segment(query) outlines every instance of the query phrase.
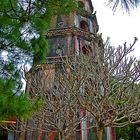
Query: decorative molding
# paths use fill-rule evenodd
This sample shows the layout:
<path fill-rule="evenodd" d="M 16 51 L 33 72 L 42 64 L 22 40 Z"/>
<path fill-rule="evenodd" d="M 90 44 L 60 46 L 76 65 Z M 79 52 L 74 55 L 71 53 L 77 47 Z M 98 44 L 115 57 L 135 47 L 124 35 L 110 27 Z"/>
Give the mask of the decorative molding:
<path fill-rule="evenodd" d="M 93 33 L 87 32 L 82 30 L 82 29 L 75 27 L 70 26 L 68 27 L 60 28 L 56 28 L 48 30 L 47 34 L 46 32 L 46 37 L 49 38 L 59 36 L 64 36 L 74 34 L 72 35 L 80 36 L 88 40 L 93 40 L 95 38 L 95 34 Z"/>

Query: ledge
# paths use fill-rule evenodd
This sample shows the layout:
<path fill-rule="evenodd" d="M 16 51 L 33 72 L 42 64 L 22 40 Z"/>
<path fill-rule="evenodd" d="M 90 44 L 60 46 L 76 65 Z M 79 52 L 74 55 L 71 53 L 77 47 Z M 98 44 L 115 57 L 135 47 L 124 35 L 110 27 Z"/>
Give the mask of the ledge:
<path fill-rule="evenodd" d="M 48 30 L 47 34 L 46 32 L 46 37 L 49 38 L 57 36 L 62 36 L 73 35 L 80 36 L 89 40 L 93 40 L 95 37 L 95 33 L 88 32 L 84 31 L 81 29 L 76 27 L 70 26 L 66 27 L 60 28 L 55 28 Z"/>

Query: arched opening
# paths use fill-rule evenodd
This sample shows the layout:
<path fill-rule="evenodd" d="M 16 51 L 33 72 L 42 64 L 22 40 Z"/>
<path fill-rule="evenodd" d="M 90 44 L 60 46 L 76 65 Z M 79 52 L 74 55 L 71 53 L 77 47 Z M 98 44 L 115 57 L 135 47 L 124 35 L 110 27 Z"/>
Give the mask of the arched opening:
<path fill-rule="evenodd" d="M 85 21 L 81 21 L 80 24 L 80 28 L 87 32 L 88 32 L 88 23 Z"/>

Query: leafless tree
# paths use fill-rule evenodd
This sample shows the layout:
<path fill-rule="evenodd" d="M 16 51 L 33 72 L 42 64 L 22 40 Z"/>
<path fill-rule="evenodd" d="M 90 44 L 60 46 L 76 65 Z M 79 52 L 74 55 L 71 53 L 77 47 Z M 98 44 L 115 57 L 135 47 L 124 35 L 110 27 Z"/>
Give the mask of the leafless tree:
<path fill-rule="evenodd" d="M 95 123 L 88 128 L 80 128 L 83 129 L 89 129 L 95 127 L 97 130 L 97 139 L 100 140 L 102 139 L 103 128 L 107 127 L 122 127 L 128 124 L 133 123 L 138 123 L 140 119 L 140 104 L 139 100 L 140 94 L 140 88 L 139 84 L 140 76 L 140 71 L 139 64 L 134 57 L 129 57 L 129 54 L 133 51 L 133 47 L 137 40 L 137 38 L 134 39 L 134 42 L 127 47 L 127 44 L 125 43 L 117 48 L 112 48 L 107 41 L 104 46 L 99 36 L 95 41 L 93 51 L 88 53 L 73 56 L 69 56 L 64 58 L 59 58 L 55 63 L 40 65 L 33 67 L 30 71 L 26 76 L 28 80 L 26 92 L 30 94 L 32 97 L 39 96 L 43 99 L 44 107 L 35 115 L 29 120 L 25 127 L 26 129 L 26 138 L 31 140 L 32 139 L 42 139 L 49 138 L 52 133 L 58 134 L 59 140 L 71 140 L 75 138 L 78 125 L 82 120 L 84 116 L 80 116 L 80 110 L 84 110 L 86 113 L 86 117 L 93 118 Z M 47 136 L 47 132 L 51 132 Z"/>
<path fill-rule="evenodd" d="M 97 136 L 98 140 L 102 139 L 103 128 L 108 127 L 122 127 L 126 125 L 131 123 L 135 123 L 139 122 L 140 118 L 140 100 L 139 102 L 140 94 L 140 88 L 139 84 L 140 76 L 140 68 L 137 61 L 134 57 L 130 57 L 129 54 L 133 51 L 133 47 L 137 40 L 137 38 L 134 38 L 134 42 L 127 47 L 127 44 L 125 43 L 117 48 L 112 48 L 107 41 L 104 46 L 97 38 L 97 43 L 94 43 L 94 48 L 93 53 L 86 55 L 81 54 L 80 56 L 70 56 L 62 60 L 63 65 L 69 70 L 65 75 L 60 73 L 61 74 L 56 75 L 57 81 L 60 85 L 62 85 L 69 94 L 71 96 L 77 101 L 81 108 L 88 112 L 90 117 L 95 119 L 96 124 L 93 126 L 97 128 Z"/>
<path fill-rule="evenodd" d="M 34 97 L 39 96 L 43 101 L 43 108 L 29 120 L 28 121 L 24 127 L 21 131 L 25 130 L 24 135 L 22 138 L 23 139 L 26 137 L 27 140 L 32 140 L 38 139 L 36 140 L 45 139 L 53 139 L 54 136 L 57 136 L 59 140 L 71 140 L 75 138 L 76 132 L 75 130 L 80 120 L 78 116 L 79 109 L 79 105 L 77 99 L 73 96 L 69 94 L 69 90 L 60 83 L 61 80 L 59 79 L 60 75 L 66 75 L 67 71 L 65 68 L 63 72 L 59 67 L 60 63 L 56 63 L 52 64 L 49 64 L 39 65 L 35 67 L 34 66 L 26 76 L 28 80 L 27 81 L 27 87 L 26 92 L 30 94 L 31 98 Z M 60 73 L 57 71 L 61 71 Z"/>

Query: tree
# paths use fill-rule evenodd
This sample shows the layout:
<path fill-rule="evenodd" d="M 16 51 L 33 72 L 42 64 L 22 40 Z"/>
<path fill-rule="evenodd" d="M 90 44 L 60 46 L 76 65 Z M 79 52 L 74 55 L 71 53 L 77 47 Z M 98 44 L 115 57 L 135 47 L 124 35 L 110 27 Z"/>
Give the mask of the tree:
<path fill-rule="evenodd" d="M 132 9 L 133 9 L 139 6 L 140 1 L 138 0 L 108 0 L 108 5 L 110 5 L 111 6 L 113 11 L 115 12 L 118 7 L 121 7 L 121 9 L 127 11 L 125 12 L 130 12 L 131 10 Z"/>
<path fill-rule="evenodd" d="M 75 1 L 73 0 L 46 0 L 42 1 L 36 0 L 25 0 L 21 1 L 9 0 L 1 0 L 0 3 L 0 22 L 1 20 L 0 27 L 0 52 L 1 56 L 4 51 L 6 55 L 4 59 L 0 56 L 1 60 L 0 62 L 2 67 L 0 70 L 0 75 L 1 81 L 3 78 L 3 82 L 15 82 L 14 86 L 12 86 L 11 93 L 20 95 L 22 94 L 21 87 L 22 83 L 21 81 L 22 73 L 26 71 L 20 69 L 21 67 L 27 63 L 33 63 L 33 66 L 44 62 L 46 57 L 48 45 L 45 36 L 45 34 L 47 30 L 52 17 L 56 14 L 61 14 L 65 13 L 65 14 L 76 9 L 77 5 Z M 9 96 L 4 90 L 0 92 L 1 97 L 4 93 L 5 96 L 10 97 Z M 5 99 L 5 103 L 8 102 L 7 98 L 3 98 Z M 10 112 L 10 107 L 9 110 Z"/>
<path fill-rule="evenodd" d="M 28 92 L 29 93 L 31 98 L 39 97 L 44 100 L 43 101 L 43 108 L 42 108 L 35 114 L 23 125 L 22 130 L 22 131 L 27 133 L 23 135 L 23 139 L 31 140 L 38 139 L 52 139 L 49 137 L 54 137 L 59 139 L 60 140 L 71 140 L 75 138 L 77 125 L 80 123 L 80 120 L 77 115 L 78 115 L 79 109 L 79 105 L 75 97 L 71 95 L 70 97 L 69 95 L 69 91 L 65 90 L 59 82 L 59 79 L 54 78 L 56 77 L 54 76 L 61 73 L 57 73 L 58 69 L 56 71 L 56 67 L 60 65 L 58 63 L 50 65 L 51 64 L 45 64 L 39 65 L 33 68 L 26 74 L 27 82 L 27 87 L 26 92 Z"/>
<path fill-rule="evenodd" d="M 27 71 L 23 65 L 29 64 L 33 67 L 46 61 L 46 57 L 48 46 L 45 34 L 48 29 L 51 19 L 56 14 L 67 14 L 71 11 L 75 10 L 78 6 L 74 0 L 43 0 L 45 1 L 36 0 L 32 1 L 32 0 L 17 1 L 13 0 L 2 0 L 0 3 L 0 49 L 1 59 L 0 64 L 1 62 L 0 75 L 1 81 L 0 86 L 3 90 L 0 91 L 0 96 L 2 97 L 0 101 L 1 106 L 0 113 L 2 121 L 8 119 L 14 115 L 14 117 L 17 117 L 17 121 L 19 125 L 19 129 L 18 132 L 21 132 L 18 139 L 22 139 L 24 136 L 23 130 L 25 124 L 24 122 L 29 116 L 31 117 L 36 112 L 43 106 L 42 101 L 40 97 L 29 98 L 29 94 L 25 94 L 21 89 L 23 84 L 20 78 L 24 79 L 24 75 Z M 9 105 L 9 101 L 12 97 L 13 101 Z M 12 85 L 7 88 L 7 84 Z M 5 87 L 8 89 L 4 91 Z M 17 129 L 13 127 L 14 131 Z M 7 129 L 6 125 L 3 126 Z M 5 57 L 2 56 L 4 53 Z"/>
<path fill-rule="evenodd" d="M 0 22 L 1 20 L 0 27 L 0 50 L 1 54 L 4 51 L 8 52 L 10 60 L 10 64 L 4 63 L 2 61 L 4 68 L 6 68 L 12 70 L 11 67 L 15 71 L 15 67 L 13 63 L 22 62 L 19 62 L 19 58 L 21 58 L 20 52 L 24 57 L 23 53 L 30 57 L 31 62 L 34 65 L 45 62 L 47 47 L 48 46 L 47 41 L 45 37 L 45 33 L 47 30 L 52 17 L 56 14 L 64 14 L 71 12 L 77 8 L 77 3 L 73 0 L 46 0 L 42 1 L 34 0 L 36 1 L 28 0 L 21 1 L 9 0 L 1 0 L 0 3 Z M 123 2 L 125 3 L 129 2 L 128 3 L 133 5 L 137 5 L 138 1 L 131 2 L 125 1 Z M 18 73 L 18 71 L 13 73 L 17 75 L 12 77 L 17 77 Z M 19 79 L 19 75 L 16 80 Z M 17 84 L 20 81 L 18 80 Z M 16 54 L 16 56 L 14 55 L 12 54 Z M 28 61 L 24 62 L 25 63 Z"/>
<path fill-rule="evenodd" d="M 116 137 L 117 139 L 121 138 L 129 140 L 134 139 L 131 137 L 135 137 L 133 136 L 134 134 L 134 125 L 128 124 L 130 125 L 128 125 L 124 127 L 122 127 L 116 128 Z"/>
<path fill-rule="evenodd" d="M 28 94 L 24 95 L 23 91 L 21 91 L 21 84 L 22 86 L 21 78 L 24 78 L 24 73 L 28 72 L 26 71 L 23 66 L 30 63 L 34 68 L 38 64 L 40 64 L 46 61 L 46 57 L 48 46 L 45 34 L 48 29 L 51 19 L 56 14 L 67 14 L 73 11 L 77 8 L 77 3 L 73 0 L 46 0 L 42 1 L 38 0 L 25 0 L 21 1 L 9 0 L 2 0 L 0 3 L 0 18 L 1 22 L 0 25 L 0 54 L 7 54 L 5 58 L 1 57 L 1 61 L 2 67 L 0 70 L 1 83 L 1 87 L 4 89 L 7 84 L 12 85 L 6 90 L 0 90 L 0 95 L 2 100 L 0 100 L 0 104 L 2 104 L 0 112 L 4 120 L 9 118 L 14 115 L 17 117 L 17 122 L 20 122 L 20 126 L 19 131 L 23 130 L 24 123 L 23 119 L 27 119 L 30 116 L 34 115 L 34 111 L 38 112 L 38 108 L 42 107 L 42 100 L 39 96 L 31 99 Z M 12 96 L 13 102 L 6 108 L 6 103 L 7 105 Z M 20 133 L 19 139 L 22 139 L 24 133 Z M 10 92 L 10 94 L 7 94 L 7 91 Z M 7 112 L 4 114 L 1 112 Z M 11 83 L 14 82 L 14 84 Z"/>
<path fill-rule="evenodd" d="M 140 94 L 140 88 L 138 83 L 140 79 L 140 71 L 138 61 L 132 57 L 128 57 L 130 53 L 133 49 L 133 47 L 137 40 L 137 38 L 134 39 L 134 42 L 127 47 L 125 42 L 123 46 L 120 46 L 116 49 L 112 47 L 106 41 L 106 46 L 103 45 L 100 37 L 98 36 L 94 45 L 94 51 L 93 49 L 94 54 L 90 54 L 86 55 L 81 54 L 80 56 L 69 56 L 64 59 L 62 57 L 60 68 L 61 66 L 61 71 L 65 71 L 63 73 L 61 72 L 55 75 L 55 77 L 57 80 L 57 85 L 61 85 L 61 90 L 57 90 L 57 94 L 66 93 L 71 97 L 74 97 L 74 101 L 76 99 L 80 107 L 79 110 L 82 109 L 89 113 L 89 117 L 94 119 L 96 123 L 92 127 L 97 127 L 97 139 L 100 140 L 102 139 L 103 128 L 108 127 L 122 127 L 128 124 L 138 123 L 140 119 L 140 104 L 139 100 Z M 44 66 L 42 70 L 45 70 Z M 32 90 L 29 91 L 32 93 Z"/>
<path fill-rule="evenodd" d="M 17 73 L 14 66 L 13 70 L 10 68 L 13 68 L 13 63 L 18 61 L 17 60 L 22 56 L 18 53 L 21 51 L 29 56 L 33 59 L 33 67 L 44 62 L 45 62 L 46 55 L 47 49 L 47 42 L 44 35 L 49 25 L 51 17 L 55 14 L 67 13 L 75 9 L 77 6 L 73 0 L 46 0 L 42 1 L 36 0 L 35 1 L 29 0 L 20 1 L 8 0 L 4 0 L 0 1 L 0 21 L 1 19 L 0 28 L 0 50 L 1 52 L 5 51 L 16 54 L 12 51 L 18 48 L 17 55 L 13 57 L 14 62 L 10 60 L 10 65 L 6 63 L 3 63 L 4 67 L 3 66 L 4 70 L 6 65 L 9 73 L 9 67 L 12 73 L 14 72 L 14 76 L 12 75 L 6 79 L 10 82 L 12 81 L 10 77 L 14 78 L 14 81 L 19 82 L 19 75 L 16 79 Z M 11 90 L 9 91 L 14 94 L 16 93 Z M 5 80 L 3 76 L 3 73 L 1 77 Z M 6 93 L 4 90 L 2 92 Z M 11 54 L 10 57 L 11 59 Z M 15 88 L 17 87 L 12 87 Z"/>

